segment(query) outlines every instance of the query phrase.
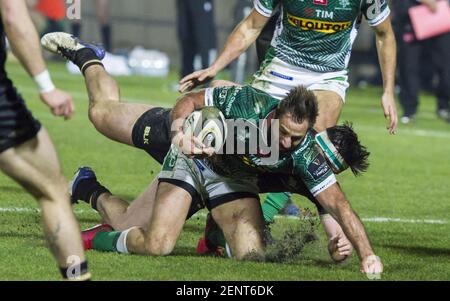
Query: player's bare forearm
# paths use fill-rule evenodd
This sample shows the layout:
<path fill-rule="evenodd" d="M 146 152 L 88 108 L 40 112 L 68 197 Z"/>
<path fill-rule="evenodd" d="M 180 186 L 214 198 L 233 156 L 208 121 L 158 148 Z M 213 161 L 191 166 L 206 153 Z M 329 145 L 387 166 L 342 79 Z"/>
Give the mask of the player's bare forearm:
<path fill-rule="evenodd" d="M 204 98 L 205 90 L 200 90 L 202 91 L 188 93 L 180 97 L 176 104 L 173 108 L 171 112 L 172 127 L 171 131 L 172 137 L 176 134 L 181 131 L 184 121 L 193 111 L 201 109 L 204 105 Z"/>
<path fill-rule="evenodd" d="M 374 255 L 374 253 L 362 222 L 353 210 L 343 193 L 337 184 L 334 184 L 316 197 L 319 202 L 336 220 L 342 228 L 345 234 L 357 251 L 360 260 L 362 260 L 368 256 Z"/>
<path fill-rule="evenodd" d="M 225 68 L 226 66 L 243 53 L 253 44 L 261 32 L 264 26 L 267 22 L 268 18 L 263 16 L 253 9 L 251 13 L 242 21 L 235 28 L 228 38 L 223 50 L 211 67 L 217 72 Z"/>
<path fill-rule="evenodd" d="M 396 61 L 396 57 L 397 53 L 395 36 L 391 25 L 390 18 L 380 24 L 375 28 L 376 38 L 376 43 L 380 66 L 381 71 L 383 79 L 383 85 L 385 93 L 390 93 L 394 94 L 395 83 Z"/>
<path fill-rule="evenodd" d="M 383 82 L 384 92 L 381 99 L 381 103 L 384 115 L 388 123 L 387 128 L 390 134 L 395 134 L 397 129 L 398 119 L 394 93 L 396 64 L 396 43 L 390 20 L 389 18 L 377 26 L 375 28 L 376 38 L 376 42 Z"/>
<path fill-rule="evenodd" d="M 13 52 L 24 67 L 31 76 L 37 75 L 44 71 L 46 68 L 42 55 L 38 34 L 29 14 L 27 6 L 24 0 L 0 0 L 0 10 L 5 31 L 11 46 Z"/>

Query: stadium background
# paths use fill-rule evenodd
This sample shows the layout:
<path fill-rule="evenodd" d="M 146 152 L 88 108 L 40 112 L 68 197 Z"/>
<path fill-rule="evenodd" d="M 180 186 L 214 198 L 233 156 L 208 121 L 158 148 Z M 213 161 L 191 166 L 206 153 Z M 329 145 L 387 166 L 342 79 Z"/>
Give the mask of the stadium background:
<path fill-rule="evenodd" d="M 381 91 L 379 87 L 360 88 L 352 85 L 340 121 L 351 120 L 361 139 L 371 152 L 371 166 L 366 175 L 355 179 L 349 172 L 339 176 L 339 180 L 353 207 L 363 220 L 375 250 L 385 264 L 384 280 L 450 280 L 450 185 L 450 134 L 448 125 L 435 117 L 435 99 L 427 93 L 422 93 L 420 111 L 414 124 L 400 126 L 397 136 L 388 136 L 379 102 Z M 359 272 L 357 255 L 342 265 L 334 265 L 327 255 L 325 236 L 319 228 L 320 240 L 308 246 L 298 255 L 287 262 L 277 263 L 240 262 L 211 257 L 195 256 L 195 245 L 203 230 L 205 211 L 188 222 L 172 256 L 161 258 L 150 258 L 91 252 L 87 255 L 95 280 L 368 280 Z M 71 178 L 75 170 L 82 165 L 93 166 L 103 183 L 119 195 L 130 201 L 139 194 L 159 170 L 159 166 L 144 153 L 108 140 L 95 131 L 87 117 L 87 97 L 81 76 L 68 75 L 63 63 L 50 61 L 49 67 L 56 85 L 72 93 L 78 112 L 72 120 L 65 121 L 54 118 L 45 106 L 39 101 L 34 84 L 19 64 L 11 56 L 7 66 L 8 72 L 37 118 L 48 128 L 59 154 L 66 178 Z M 167 78 L 117 77 L 125 101 L 140 102 L 171 106 L 179 95 L 170 85 L 178 80 L 179 52 L 176 34 L 174 0 L 162 1 L 130 0 L 126 1 L 111 1 L 114 47 L 126 49 L 138 45 L 167 52 L 172 59 L 172 71 Z M 0 280 L 59 280 L 54 261 L 44 243 L 39 222 L 39 214 L 36 202 L 14 182 L 0 173 Z M 354 71 L 360 69 L 362 74 L 373 67 L 365 58 L 369 52 L 372 35 L 364 23 L 359 36 L 352 59 Z M 236 0 L 216 0 L 216 20 L 218 27 L 220 49 L 233 25 L 232 8 Z M 88 40 L 100 40 L 92 2 L 83 0 L 82 9 L 83 35 Z M 98 217 L 85 203 L 74 207 L 82 228 L 90 227 L 99 222 Z M 278 219 L 274 231 L 276 237 L 281 237 L 282 232 L 298 225 L 295 219 Z M 296 197 L 295 202 L 303 207 L 311 207 L 308 201 Z M 227 71 L 219 76 L 229 78 Z"/>

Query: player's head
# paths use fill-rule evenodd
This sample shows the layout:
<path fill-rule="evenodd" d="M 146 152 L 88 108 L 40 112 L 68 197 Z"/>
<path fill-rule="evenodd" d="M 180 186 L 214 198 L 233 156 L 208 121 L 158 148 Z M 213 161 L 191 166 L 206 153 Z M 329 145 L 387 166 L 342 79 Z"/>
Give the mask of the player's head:
<path fill-rule="evenodd" d="M 314 93 L 301 86 L 292 89 L 285 98 L 280 101 L 275 113 L 275 118 L 279 119 L 279 126 L 280 130 L 279 137 L 280 151 L 289 151 L 296 147 L 304 138 L 308 130 L 314 126 L 318 113 L 318 105 Z"/>
<path fill-rule="evenodd" d="M 356 176 L 366 171 L 369 165 L 368 158 L 370 154 L 367 150 L 365 146 L 361 145 L 357 135 L 353 130 L 352 125 L 346 121 L 343 125 L 339 125 L 329 128 L 325 131 L 317 134 L 315 139 L 317 143 L 322 150 L 329 164 L 335 173 L 339 173 L 345 170 L 349 167 Z"/>

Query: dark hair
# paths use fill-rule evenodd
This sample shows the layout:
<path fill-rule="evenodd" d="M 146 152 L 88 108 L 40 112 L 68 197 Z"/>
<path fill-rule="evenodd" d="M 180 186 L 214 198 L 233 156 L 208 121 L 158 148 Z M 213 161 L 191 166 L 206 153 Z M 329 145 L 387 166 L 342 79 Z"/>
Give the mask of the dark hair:
<path fill-rule="evenodd" d="M 290 90 L 290 91 L 285 98 L 281 100 L 276 111 L 277 118 L 285 114 L 289 114 L 294 122 L 302 123 L 306 119 L 309 123 L 309 127 L 313 127 L 316 121 L 318 114 L 318 106 L 316 98 L 313 92 L 308 90 L 303 86 L 298 86 Z"/>
<path fill-rule="evenodd" d="M 351 123 L 346 121 L 343 125 L 338 125 L 327 129 L 327 133 L 331 141 L 342 156 L 345 161 L 349 166 L 356 177 L 367 170 L 369 166 L 368 158 L 370 154 L 367 150 L 365 146 L 361 145 L 357 135 L 354 131 Z"/>

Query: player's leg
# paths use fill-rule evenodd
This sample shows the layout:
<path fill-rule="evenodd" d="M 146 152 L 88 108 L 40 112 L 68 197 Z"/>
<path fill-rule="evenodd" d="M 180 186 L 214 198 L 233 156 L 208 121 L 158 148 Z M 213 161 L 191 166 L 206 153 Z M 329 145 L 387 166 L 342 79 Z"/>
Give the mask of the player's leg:
<path fill-rule="evenodd" d="M 85 73 L 85 81 L 89 96 L 89 118 L 98 131 L 110 139 L 133 146 L 132 133 L 134 124 L 143 114 L 155 107 L 147 104 L 127 103 L 121 102 L 119 88 L 116 82 L 105 70 L 102 66 L 95 65 L 86 69 Z"/>
<path fill-rule="evenodd" d="M 57 155 L 46 129 L 41 129 L 35 138 L 29 140 L 18 146 L 8 149 L 0 154 L 0 166 L 2 171 L 19 183 L 38 200 L 42 211 L 42 221 L 44 233 L 49 247 L 51 251 L 57 260 L 60 268 L 67 270 L 74 258 L 84 265 L 86 261 L 82 246 L 79 227 L 71 208 L 69 197 L 67 190 L 67 182 L 62 174 Z M 81 272 L 88 278 L 87 267 L 82 267 Z"/>
<path fill-rule="evenodd" d="M 144 113 L 153 108 L 153 106 L 141 104 L 124 103 L 120 101 L 120 93 L 118 85 L 112 77 L 107 74 L 101 62 L 105 54 L 104 50 L 95 45 L 85 43 L 67 33 L 49 33 L 43 37 L 41 43 L 49 51 L 63 56 L 78 66 L 84 75 L 89 97 L 89 118 L 99 132 L 113 140 L 133 146 L 132 135 L 133 125 Z"/>
<path fill-rule="evenodd" d="M 171 254 L 188 214 L 192 199 L 191 195 L 184 189 L 169 183 L 161 182 L 158 186 L 156 194 L 155 204 L 148 229 L 134 227 L 124 231 L 102 232 L 97 232 L 92 241 L 93 249 L 103 251 L 116 251 L 122 253 L 129 253 L 156 256 L 161 256 Z"/>
<path fill-rule="evenodd" d="M 234 257 L 238 259 L 245 259 L 246 255 L 255 254 L 262 256 L 264 251 L 264 242 L 263 238 L 264 224 L 260 203 L 257 198 L 242 198 L 237 200 L 223 204 L 212 209 L 211 212 L 214 219 L 223 231 L 226 240 L 231 249 L 231 252 Z"/>
<path fill-rule="evenodd" d="M 340 115 L 343 105 L 343 100 L 341 96 L 337 93 L 333 91 L 321 90 L 315 90 L 313 91 L 316 96 L 319 108 L 318 109 L 319 112 L 314 129 L 318 132 L 324 131 L 326 128 L 331 127 L 336 125 Z"/>
<path fill-rule="evenodd" d="M 92 208 L 98 212 L 101 217 L 103 222 L 118 231 L 122 231 L 131 227 L 138 227 L 147 228 L 152 213 L 158 180 L 154 180 L 144 192 L 136 199 L 130 203 L 113 194 L 99 182 L 94 171 L 88 167 L 79 168 L 70 184 L 70 191 L 72 204 L 80 200 L 89 204 Z M 82 232 L 85 234 L 94 230 L 96 232 L 98 227 Z M 84 235 L 82 239 L 87 239 Z"/>
<path fill-rule="evenodd" d="M 151 182 L 151 184 L 137 198 L 130 203 L 122 200 L 118 197 L 107 193 L 101 195 L 98 200 L 97 204 L 98 211 L 104 222 L 112 226 L 116 230 L 121 231 L 133 227 L 140 227 L 144 229 L 147 229 L 153 211 L 154 203 L 156 196 L 156 190 L 158 183 L 156 179 Z"/>

